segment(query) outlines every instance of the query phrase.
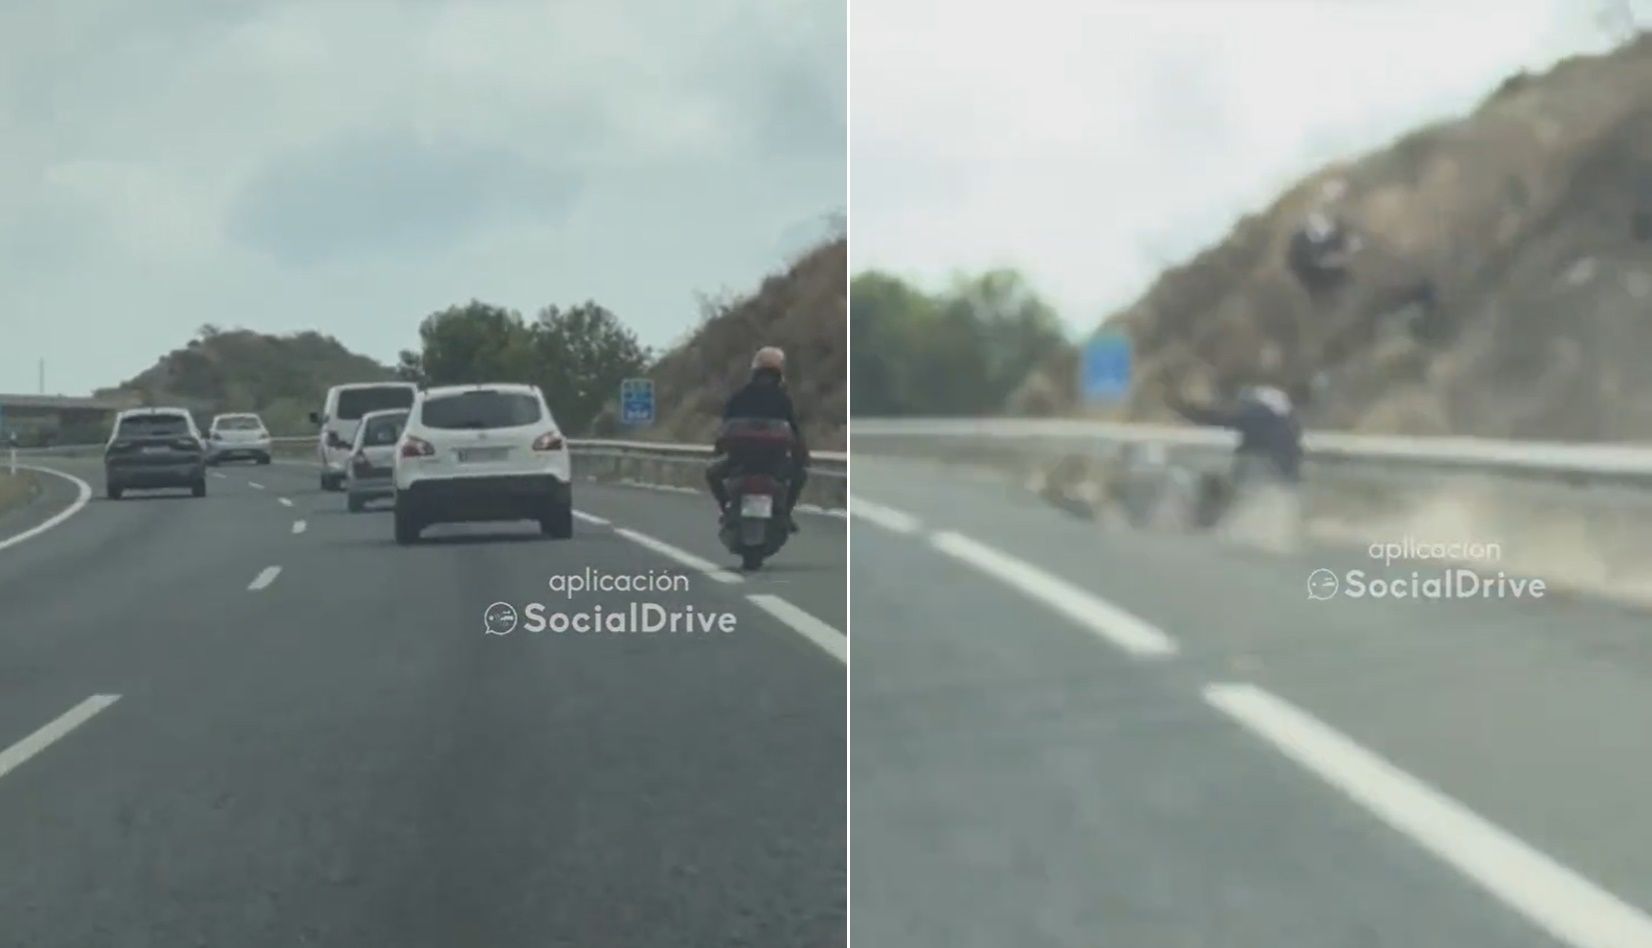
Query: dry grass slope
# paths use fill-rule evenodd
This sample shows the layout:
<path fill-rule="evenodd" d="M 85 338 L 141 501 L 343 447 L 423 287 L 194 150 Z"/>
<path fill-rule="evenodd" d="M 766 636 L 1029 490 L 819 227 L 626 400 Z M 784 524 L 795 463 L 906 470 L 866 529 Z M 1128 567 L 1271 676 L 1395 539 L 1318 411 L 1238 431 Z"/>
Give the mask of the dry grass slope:
<path fill-rule="evenodd" d="M 1652 39 L 1643 37 L 1608 55 L 1568 59 L 1544 75 L 1512 77 L 1468 117 L 1417 130 L 1384 150 L 1313 173 L 1261 213 L 1242 218 L 1222 242 L 1162 275 L 1143 297 L 1116 318 L 1137 340 L 1140 373 L 1128 409 L 1133 418 L 1164 418 L 1163 395 L 1170 385 L 1192 392 L 1224 390 L 1258 377 L 1316 392 L 1310 420 L 1318 426 L 1378 432 L 1605 440 L 1652 438 L 1652 239 Z M 1341 284 L 1310 293 L 1286 263 L 1292 237 L 1316 208 L 1330 212 L 1364 238 Z M 1051 366 L 1051 391 L 1071 392 L 1071 366 Z"/>
<path fill-rule="evenodd" d="M 787 352 L 789 387 L 811 449 L 842 450 L 846 439 L 847 395 L 846 307 L 847 242 L 840 238 L 812 249 L 784 272 L 768 277 L 754 294 L 719 308 L 683 343 L 662 357 L 651 371 L 660 415 L 656 424 L 635 436 L 656 440 L 707 443 L 714 434 L 725 400 L 748 378 L 751 355 L 760 345 L 778 345 Z M 598 429 L 608 434 L 625 434 L 614 425 L 614 410 L 611 406 L 598 421 Z"/>

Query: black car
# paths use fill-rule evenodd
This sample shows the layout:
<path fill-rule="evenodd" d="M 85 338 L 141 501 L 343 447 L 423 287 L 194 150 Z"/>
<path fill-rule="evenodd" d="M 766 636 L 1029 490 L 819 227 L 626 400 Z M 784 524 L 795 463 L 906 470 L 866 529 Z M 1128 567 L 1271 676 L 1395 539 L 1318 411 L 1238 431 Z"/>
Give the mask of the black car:
<path fill-rule="evenodd" d="M 206 446 L 189 413 L 183 409 L 150 408 L 125 411 L 118 417 L 105 453 L 106 492 L 109 499 L 119 499 L 125 490 L 170 487 L 189 487 L 195 497 L 206 496 Z"/>

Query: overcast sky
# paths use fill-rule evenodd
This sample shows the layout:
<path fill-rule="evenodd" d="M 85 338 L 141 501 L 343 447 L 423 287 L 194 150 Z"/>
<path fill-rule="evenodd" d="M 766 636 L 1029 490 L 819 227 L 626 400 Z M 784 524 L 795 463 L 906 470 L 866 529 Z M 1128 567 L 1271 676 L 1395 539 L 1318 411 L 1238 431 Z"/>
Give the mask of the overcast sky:
<path fill-rule="evenodd" d="M 1002 265 L 1020 267 L 1077 332 L 1093 329 L 1104 315 L 1138 297 L 1165 263 L 1179 261 L 1221 238 L 1241 214 L 1261 209 L 1294 180 L 1329 161 L 1378 147 L 1418 124 L 1468 111 L 1513 71 L 1547 66 L 1567 54 L 1604 48 L 1594 0 L 1062 0 L 871 0 L 856 7 L 852 49 L 852 261 L 855 268 L 883 267 L 936 290 L 954 273 Z"/>
<path fill-rule="evenodd" d="M 416 343 L 417 322 L 428 312 L 475 297 L 524 311 L 593 298 L 614 310 L 654 347 L 676 342 L 697 320 L 696 292 L 746 291 L 820 235 L 845 202 L 845 16 L 843 0 L 666 0 L 218 2 L 214 0 L 66 0 L 0 6 L 0 392 L 35 392 L 37 358 L 46 358 L 48 391 L 75 395 L 131 377 L 209 322 L 275 333 L 316 328 L 383 362 Z"/>

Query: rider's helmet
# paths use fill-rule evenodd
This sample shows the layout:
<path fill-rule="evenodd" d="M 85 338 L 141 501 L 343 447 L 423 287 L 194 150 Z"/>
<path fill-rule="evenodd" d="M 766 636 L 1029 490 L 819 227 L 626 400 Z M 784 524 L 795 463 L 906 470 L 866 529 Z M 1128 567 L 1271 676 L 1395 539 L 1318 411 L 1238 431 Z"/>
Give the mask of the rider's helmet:
<path fill-rule="evenodd" d="M 1243 389 L 1240 394 L 1240 401 L 1245 404 L 1259 405 L 1279 416 L 1289 415 L 1295 410 L 1291 399 L 1282 389 L 1269 385 L 1254 385 Z"/>
<path fill-rule="evenodd" d="M 771 372 L 777 377 L 783 377 L 785 368 L 785 354 L 779 347 L 767 346 L 758 350 L 752 359 L 751 370 L 754 375 L 764 372 Z"/>

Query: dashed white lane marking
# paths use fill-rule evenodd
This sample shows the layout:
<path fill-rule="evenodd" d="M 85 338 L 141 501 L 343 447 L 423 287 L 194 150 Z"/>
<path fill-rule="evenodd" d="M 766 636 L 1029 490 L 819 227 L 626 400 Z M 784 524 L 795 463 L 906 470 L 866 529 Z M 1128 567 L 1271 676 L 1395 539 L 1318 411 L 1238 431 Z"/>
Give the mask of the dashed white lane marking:
<path fill-rule="evenodd" d="M 219 479 L 227 479 L 227 475 L 221 472 L 209 472 L 209 476 Z"/>
<path fill-rule="evenodd" d="M 120 695 L 99 694 L 90 696 L 58 717 L 16 743 L 0 752 L 0 777 L 4 775 L 30 759 L 65 736 L 100 712 L 120 699 Z"/>
<path fill-rule="evenodd" d="M 905 512 L 855 497 L 851 497 L 848 510 L 849 514 L 898 533 L 909 534 L 917 532 L 921 526 L 920 521 L 914 516 Z"/>
<path fill-rule="evenodd" d="M 847 662 L 847 637 L 833 627 L 780 597 L 768 594 L 749 594 L 746 598 L 792 628 L 807 639 L 841 662 Z"/>
<path fill-rule="evenodd" d="M 1158 628 L 1089 592 L 1023 561 L 957 533 L 943 532 L 932 536 L 930 542 L 937 549 L 1040 601 L 1128 653 L 1143 657 L 1163 657 L 1177 652 L 1176 642 Z"/>
<path fill-rule="evenodd" d="M 277 499 L 280 504 L 286 507 L 292 507 L 293 503 L 290 499 L 283 497 L 278 497 Z"/>
<path fill-rule="evenodd" d="M 281 566 L 270 566 L 261 571 L 247 587 L 248 591 L 256 591 L 264 589 L 273 583 L 281 571 Z"/>
<path fill-rule="evenodd" d="M 1623 948 L 1652 945 L 1652 918 L 1559 863 L 1289 703 L 1253 685 L 1215 683 L 1204 688 L 1205 700 L 1353 799 L 1388 824 L 1460 872 L 1559 940 L 1576 948 Z"/>
<path fill-rule="evenodd" d="M 304 533 L 307 527 L 307 522 L 301 519 L 294 522 L 292 526 L 292 534 L 300 534 Z"/>
<path fill-rule="evenodd" d="M 19 464 L 17 469 L 49 474 L 68 480 L 76 485 L 77 497 L 68 507 L 39 524 L 5 539 L 0 539 L 0 551 L 46 531 L 68 519 L 86 506 L 92 494 L 92 489 L 86 481 L 72 475 L 49 468 Z"/>
<path fill-rule="evenodd" d="M 706 574 L 716 581 L 732 584 L 742 582 L 742 577 L 717 565 L 655 538 L 624 527 L 616 527 L 614 532 L 638 544 Z"/>
<path fill-rule="evenodd" d="M 805 503 L 800 503 L 793 509 L 797 512 L 823 516 L 828 516 L 842 518 L 846 516 L 846 511 L 839 508 L 824 508 L 817 504 Z"/>
<path fill-rule="evenodd" d="M 607 525 L 611 522 L 607 519 L 576 510 L 572 511 L 573 516 L 587 522 L 598 525 Z"/>
<path fill-rule="evenodd" d="M 255 482 L 248 482 L 250 488 L 257 490 L 262 490 L 266 488 L 261 483 Z"/>
<path fill-rule="evenodd" d="M 681 485 L 659 484 L 649 483 L 629 478 L 622 478 L 617 483 L 629 486 L 664 492 L 693 494 L 702 493 L 700 488 Z"/>

